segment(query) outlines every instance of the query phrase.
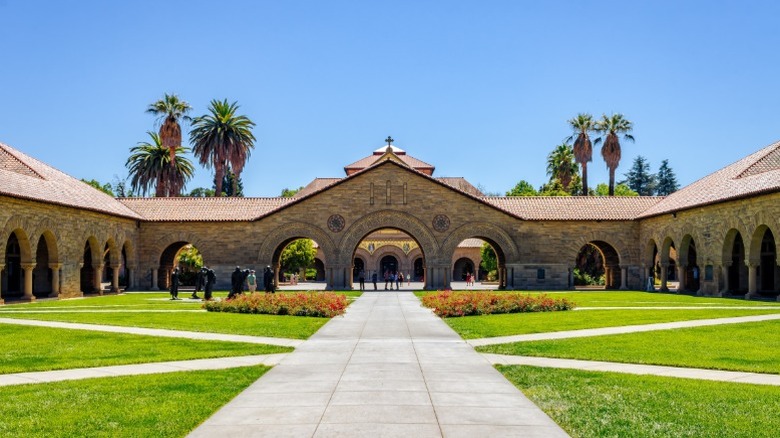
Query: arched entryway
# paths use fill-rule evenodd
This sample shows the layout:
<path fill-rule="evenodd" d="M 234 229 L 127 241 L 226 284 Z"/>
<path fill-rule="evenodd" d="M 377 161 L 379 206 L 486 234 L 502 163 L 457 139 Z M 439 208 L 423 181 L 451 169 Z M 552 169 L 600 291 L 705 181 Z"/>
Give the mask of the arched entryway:
<path fill-rule="evenodd" d="M 779 270 L 777 264 L 777 255 L 774 235 L 770 228 L 765 225 L 760 225 L 755 231 L 751 239 L 748 268 L 748 293 L 770 297 L 776 297 L 778 294 L 778 284 Z"/>
<path fill-rule="evenodd" d="M 182 286 L 194 286 L 197 273 L 202 267 L 208 267 L 207 263 L 199 249 L 189 242 L 185 241 L 179 241 L 168 245 L 162 252 L 160 256 L 158 268 L 156 273 L 156 283 L 160 291 L 170 289 L 171 281 L 171 275 L 175 267 L 179 269 L 179 284 Z"/>
<path fill-rule="evenodd" d="M 698 292 L 700 288 L 700 283 L 701 269 L 698 263 L 698 256 L 696 243 L 691 235 L 685 235 L 682 240 L 679 255 L 680 262 L 678 266 L 678 291 L 685 291 Z"/>
<path fill-rule="evenodd" d="M 724 243 L 724 264 L 726 273 L 725 286 L 726 291 L 731 294 L 745 294 L 748 290 L 748 268 L 745 263 L 746 255 L 744 242 L 741 233 L 735 229 L 731 229 L 726 235 Z"/>
<path fill-rule="evenodd" d="M 388 288 L 393 278 L 398 280 L 394 287 L 407 288 L 421 288 L 419 284 L 412 285 L 411 281 L 418 281 L 424 279 L 424 273 L 419 271 L 419 276 L 415 275 L 414 260 L 423 260 L 424 256 L 418 241 L 405 231 L 395 228 L 382 228 L 370 231 L 359 241 L 353 253 L 353 272 L 357 273 L 358 261 L 365 257 L 364 264 L 366 282 L 369 284 L 368 290 L 373 290 L 373 279 L 376 274 L 378 289 L 384 289 L 386 276 L 387 277 Z M 356 287 L 357 275 L 355 274 L 351 287 Z"/>
<path fill-rule="evenodd" d="M 38 298 L 52 296 L 56 296 L 53 285 L 53 273 L 50 265 L 53 258 L 49 250 L 49 246 L 45 237 L 41 236 L 38 241 L 36 248 L 35 268 L 33 272 L 33 285 L 34 295 Z"/>
<path fill-rule="evenodd" d="M 21 298 L 24 290 L 24 273 L 22 267 L 22 249 L 20 244 L 20 240 L 15 231 L 8 238 L 5 249 L 6 248 L 4 260 L 5 266 L 3 270 L 2 281 L 2 297 L 4 300 Z"/>
<path fill-rule="evenodd" d="M 92 294 L 100 292 L 101 270 L 100 264 L 103 258 L 101 249 L 95 237 L 91 237 L 86 240 L 83 251 L 80 273 L 80 289 L 83 294 Z"/>
<path fill-rule="evenodd" d="M 472 275 L 476 275 L 475 267 L 473 262 L 470 258 L 462 257 L 455 261 L 453 268 L 453 272 L 452 277 L 453 281 L 466 281 L 468 277 Z"/>
<path fill-rule="evenodd" d="M 314 265 L 314 271 L 312 276 L 307 276 L 306 281 L 315 281 L 320 282 L 325 281 L 325 263 L 319 258 L 315 258 Z"/>
<path fill-rule="evenodd" d="M 353 282 L 358 281 L 359 276 L 362 271 L 365 279 L 366 279 L 366 268 L 365 261 L 360 257 L 355 257 L 353 265 Z"/>
<path fill-rule="evenodd" d="M 604 241 L 598 240 L 594 240 L 589 242 L 581 247 L 576 258 L 572 282 L 575 288 L 597 288 L 610 289 L 625 288 L 626 279 L 625 279 L 620 266 L 620 258 L 616 249 L 610 244 Z"/>

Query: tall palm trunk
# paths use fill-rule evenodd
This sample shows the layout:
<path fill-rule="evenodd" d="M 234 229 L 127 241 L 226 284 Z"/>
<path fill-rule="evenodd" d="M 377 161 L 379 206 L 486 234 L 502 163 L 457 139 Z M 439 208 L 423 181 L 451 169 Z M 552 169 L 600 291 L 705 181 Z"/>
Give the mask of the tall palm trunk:
<path fill-rule="evenodd" d="M 615 173 L 616 167 L 610 167 L 609 170 L 609 190 L 608 195 L 610 196 L 614 196 L 615 180 Z"/>
<path fill-rule="evenodd" d="M 224 165 L 220 164 L 215 164 L 215 196 L 220 198 L 223 194 L 223 187 L 224 169 Z"/>
<path fill-rule="evenodd" d="M 584 161 L 580 163 L 582 167 L 582 190 L 583 190 L 582 194 L 583 196 L 587 196 L 589 195 L 588 191 L 587 172 L 587 161 Z"/>

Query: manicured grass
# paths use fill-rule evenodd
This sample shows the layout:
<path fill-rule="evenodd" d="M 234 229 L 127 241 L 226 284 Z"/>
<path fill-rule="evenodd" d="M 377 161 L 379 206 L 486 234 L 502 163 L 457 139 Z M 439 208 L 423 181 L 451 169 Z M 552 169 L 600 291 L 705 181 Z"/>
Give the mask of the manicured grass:
<path fill-rule="evenodd" d="M 776 387 L 648 376 L 641 376 L 518 366 L 497 366 L 499 370 L 573 437 L 742 437 L 749 438 L 777 436 L 780 425 L 780 388 Z"/>
<path fill-rule="evenodd" d="M 0 313 L 0 317 L 98 324 L 206 332 L 300 339 L 306 339 L 314 333 L 323 325 L 328 322 L 328 318 L 301 317 L 291 316 L 237 314 L 208 312 L 204 311 L 196 313 L 67 313 Z"/>
<path fill-rule="evenodd" d="M 686 367 L 769 373 L 780 373 L 780 321 L 766 321 L 764 322 L 746 323 L 648 332 L 546 341 L 523 342 L 479 347 L 479 351 L 503 354 L 565 358 Z"/>
<path fill-rule="evenodd" d="M 453 318 L 447 318 L 443 320 L 465 339 L 536 333 L 541 333 L 592 328 L 691 320 L 778 313 L 780 309 L 754 310 L 727 309 L 683 310 L 590 310 L 543 313 L 490 315 Z"/>
<path fill-rule="evenodd" d="M 255 344 L 228 342 L 165 338 L 146 336 L 95 332 L 82 330 L 73 330 L 0 324 L 0 374 L 128 364 L 221 357 L 290 352 L 292 348 Z"/>
<path fill-rule="evenodd" d="M 632 291 L 573 291 L 533 292 L 507 291 L 503 293 L 518 293 L 535 295 L 546 294 L 554 298 L 566 298 L 574 302 L 578 308 L 585 307 L 661 307 L 700 306 L 704 307 L 721 306 L 757 306 L 776 307 L 780 308 L 780 302 L 772 301 L 760 301 L 729 298 L 701 297 L 683 294 L 679 295 L 673 292 L 669 293 Z M 420 291 L 414 293 L 419 297 L 433 292 Z"/>
<path fill-rule="evenodd" d="M 101 378 L 43 384 L 2 387 L 0 394 L 0 404 L 3 408 L 3 414 L 0 418 L 0 436 L 13 437 L 183 437 L 267 371 L 268 367 L 256 366 L 223 370 L 199 371 L 124 377 Z"/>

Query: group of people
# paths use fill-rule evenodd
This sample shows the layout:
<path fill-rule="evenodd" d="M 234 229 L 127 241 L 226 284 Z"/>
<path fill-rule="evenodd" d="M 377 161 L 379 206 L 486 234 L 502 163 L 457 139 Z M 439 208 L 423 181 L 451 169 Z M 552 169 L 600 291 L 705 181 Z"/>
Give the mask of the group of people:
<path fill-rule="evenodd" d="M 242 271 L 238 265 L 231 277 L 231 290 L 226 298 L 230 299 L 246 291 L 253 292 L 257 291 L 257 278 L 254 270 L 246 269 Z M 204 300 L 211 300 L 213 288 L 216 282 L 216 276 L 213 270 L 204 266 L 197 272 L 195 280 L 195 289 L 191 297 L 193 299 L 200 299 L 197 293 L 204 289 Z M 178 295 L 178 291 L 180 283 L 180 271 L 177 266 L 172 272 L 170 278 L 170 290 L 171 300 L 179 300 Z M 268 265 L 263 274 L 263 284 L 266 293 L 275 293 L 275 285 L 273 279 L 274 273 Z"/>
<path fill-rule="evenodd" d="M 466 286 L 474 286 L 475 284 L 475 275 L 471 273 L 467 273 L 466 276 L 465 280 L 466 282 Z"/>
<path fill-rule="evenodd" d="M 410 285 L 411 280 L 410 276 L 404 277 L 403 273 L 393 272 L 386 270 L 384 274 L 385 286 L 384 290 L 388 290 L 388 284 L 390 285 L 389 290 L 393 290 L 393 284 L 395 284 L 395 290 L 399 290 L 401 284 L 403 284 L 405 277 Z M 359 270 L 358 277 L 359 286 L 361 291 L 365 291 L 365 280 L 366 278 L 364 270 Z M 378 276 L 375 271 L 370 278 L 373 284 L 374 290 L 378 290 L 377 284 Z"/>
<path fill-rule="evenodd" d="M 237 266 L 231 276 L 231 290 L 228 295 L 227 299 L 231 299 L 247 290 L 251 293 L 255 292 L 257 289 L 257 277 L 254 270 L 246 269 L 242 271 L 239 266 Z M 270 266 L 266 266 L 265 270 L 263 273 L 263 285 L 266 293 L 275 293 L 274 274 Z"/>
<path fill-rule="evenodd" d="M 195 299 L 200 299 L 197 293 L 204 289 L 204 300 L 211 300 L 213 288 L 216 281 L 216 277 L 214 271 L 205 266 L 200 269 L 196 275 L 195 290 L 190 298 Z M 179 269 L 177 266 L 171 274 L 170 281 L 170 288 L 171 300 L 179 300 L 178 295 L 178 291 L 180 283 L 180 274 Z"/>

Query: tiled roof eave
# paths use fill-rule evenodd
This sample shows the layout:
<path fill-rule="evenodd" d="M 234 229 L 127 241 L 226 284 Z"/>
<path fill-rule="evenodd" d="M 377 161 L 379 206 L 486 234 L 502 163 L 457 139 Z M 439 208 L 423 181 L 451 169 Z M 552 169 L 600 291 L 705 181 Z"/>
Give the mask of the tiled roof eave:
<path fill-rule="evenodd" d="M 710 201 L 706 201 L 698 203 L 686 205 L 679 208 L 668 208 L 658 212 L 654 212 L 649 214 L 643 213 L 638 216 L 637 219 L 644 219 L 656 217 L 668 214 L 690 210 L 697 208 L 725 203 L 760 195 L 776 193 L 780 192 L 780 188 L 770 188 L 768 189 L 763 189 L 752 191 L 729 197 L 721 198 Z"/>
<path fill-rule="evenodd" d="M 70 208 L 77 210 L 84 210 L 116 217 L 120 217 L 135 220 L 146 221 L 144 217 L 128 207 L 126 208 L 136 215 L 124 214 L 116 212 L 112 212 L 92 207 L 76 206 L 62 202 L 59 202 L 51 200 L 45 200 L 29 196 L 26 196 L 18 194 L 4 192 L 0 192 L 0 196 L 5 196 L 11 198 L 19 199 L 51 205 L 55 205 Z"/>

